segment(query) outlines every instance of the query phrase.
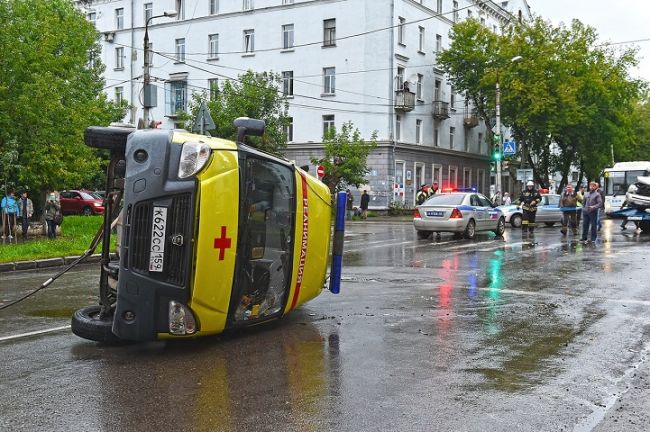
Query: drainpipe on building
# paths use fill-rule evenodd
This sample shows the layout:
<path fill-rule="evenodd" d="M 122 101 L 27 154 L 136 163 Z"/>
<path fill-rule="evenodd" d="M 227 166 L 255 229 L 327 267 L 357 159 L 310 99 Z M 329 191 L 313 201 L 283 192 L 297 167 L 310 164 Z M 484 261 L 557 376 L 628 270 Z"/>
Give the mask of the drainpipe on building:
<path fill-rule="evenodd" d="M 390 15 L 391 19 L 390 41 L 389 39 L 390 48 L 389 93 L 389 101 L 390 105 L 388 110 L 390 118 L 389 125 L 389 136 L 392 146 L 391 156 L 389 159 L 388 175 L 389 179 L 387 206 L 390 206 L 394 200 L 394 190 L 396 178 L 395 169 L 395 163 L 396 141 L 394 134 L 394 128 L 395 116 L 393 79 L 394 67 L 394 24 L 394 12 L 395 4 L 394 0 L 391 0 L 391 11 Z"/>
<path fill-rule="evenodd" d="M 131 45 L 130 43 L 131 49 L 130 74 L 130 88 L 131 92 L 130 101 L 131 108 L 130 111 L 129 124 L 135 125 L 136 112 L 135 97 L 136 97 L 134 77 L 134 64 L 136 60 L 137 52 L 135 49 L 134 20 L 134 0 L 131 0 Z"/>

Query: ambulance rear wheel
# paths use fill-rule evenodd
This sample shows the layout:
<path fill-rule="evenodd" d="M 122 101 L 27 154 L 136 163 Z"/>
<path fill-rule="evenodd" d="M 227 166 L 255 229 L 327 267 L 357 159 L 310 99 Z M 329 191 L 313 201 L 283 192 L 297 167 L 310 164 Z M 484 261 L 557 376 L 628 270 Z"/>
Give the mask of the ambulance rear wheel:
<path fill-rule="evenodd" d="M 122 340 L 113 334 L 112 329 L 113 318 L 100 318 L 100 311 L 101 307 L 98 304 L 80 309 L 74 312 L 71 322 L 71 328 L 73 333 L 78 336 L 93 341 L 107 343 L 116 343 Z"/>

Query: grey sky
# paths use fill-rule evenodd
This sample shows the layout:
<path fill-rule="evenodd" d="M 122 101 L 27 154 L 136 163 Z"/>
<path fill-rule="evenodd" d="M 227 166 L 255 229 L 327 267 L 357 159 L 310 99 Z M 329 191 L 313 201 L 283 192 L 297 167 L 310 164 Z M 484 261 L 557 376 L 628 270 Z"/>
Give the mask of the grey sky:
<path fill-rule="evenodd" d="M 541 0 L 527 0 L 532 12 L 551 21 L 556 25 L 562 22 L 569 24 L 574 17 L 596 29 L 602 42 L 622 42 L 643 39 L 648 39 L 648 41 L 631 44 L 640 47 L 638 57 L 640 61 L 639 67 L 631 71 L 632 76 L 650 81 L 650 1 L 646 0 Z"/>

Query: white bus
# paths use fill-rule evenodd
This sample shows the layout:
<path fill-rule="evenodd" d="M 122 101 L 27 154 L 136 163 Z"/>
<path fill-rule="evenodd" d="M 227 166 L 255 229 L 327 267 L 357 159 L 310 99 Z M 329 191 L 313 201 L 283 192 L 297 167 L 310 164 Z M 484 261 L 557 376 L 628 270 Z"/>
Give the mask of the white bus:
<path fill-rule="evenodd" d="M 610 211 L 618 210 L 624 202 L 626 193 L 630 185 L 637 182 L 637 177 L 650 175 L 650 161 L 634 161 L 632 162 L 623 162 L 615 163 L 612 168 L 606 168 L 604 171 L 605 210 L 606 213 Z"/>

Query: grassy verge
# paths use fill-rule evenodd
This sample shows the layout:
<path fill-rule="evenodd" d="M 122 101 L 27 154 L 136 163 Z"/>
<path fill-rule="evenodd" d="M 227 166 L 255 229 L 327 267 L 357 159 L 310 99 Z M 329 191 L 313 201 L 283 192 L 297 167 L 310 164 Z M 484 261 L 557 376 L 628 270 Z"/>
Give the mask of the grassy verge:
<path fill-rule="evenodd" d="M 0 263 L 69 256 L 81 255 L 88 247 L 102 223 L 103 216 L 66 216 L 61 228 L 62 234 L 54 240 L 49 240 L 46 236 L 32 237 L 23 244 L 19 237 L 18 244 L 0 244 Z M 115 236 L 112 236 L 112 251 L 115 247 Z M 101 253 L 101 243 L 94 252 Z"/>

